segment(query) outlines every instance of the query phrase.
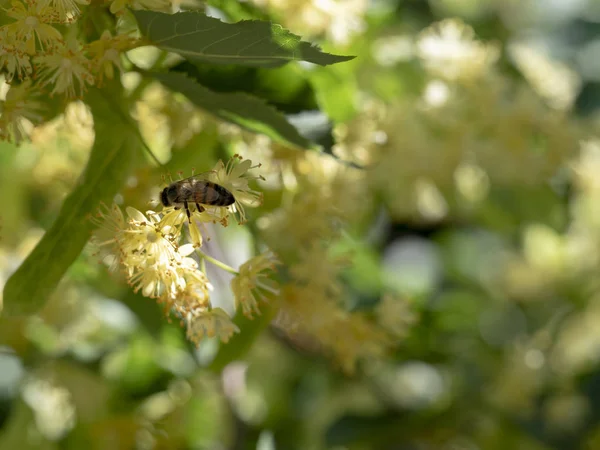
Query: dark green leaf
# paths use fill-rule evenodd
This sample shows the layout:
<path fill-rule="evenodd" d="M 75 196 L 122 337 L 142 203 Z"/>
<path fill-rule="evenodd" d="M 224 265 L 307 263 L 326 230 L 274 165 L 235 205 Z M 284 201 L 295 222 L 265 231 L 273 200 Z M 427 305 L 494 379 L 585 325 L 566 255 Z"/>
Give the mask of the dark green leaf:
<path fill-rule="evenodd" d="M 375 440 L 380 443 L 385 441 L 394 430 L 398 430 L 402 417 L 395 413 L 386 413 L 384 416 L 364 417 L 352 415 L 344 416 L 340 418 L 330 426 L 326 433 L 326 441 L 329 447 L 338 446 L 344 446 L 353 443 L 368 442 L 372 443 Z"/>
<path fill-rule="evenodd" d="M 307 72 L 297 65 L 287 65 L 277 68 L 250 67 L 237 65 L 209 64 L 210 63 L 195 64 L 185 60 L 170 69 L 171 71 L 184 73 L 207 88 L 217 92 L 242 92 L 262 98 L 279 110 L 287 114 L 293 114 L 318 108 L 315 93 L 310 83 Z M 326 71 L 330 68 L 322 68 Z"/>
<path fill-rule="evenodd" d="M 89 100 L 95 123 L 95 142 L 87 165 L 77 185 L 65 200 L 56 220 L 31 253 L 7 282 L 4 289 L 4 298 L 3 313 L 14 316 L 31 314 L 41 309 L 66 271 L 76 259 L 87 242 L 93 227 L 87 216 L 96 211 L 100 201 L 109 203 L 117 192 L 128 173 L 131 157 L 140 144 L 134 129 L 120 120 L 98 91 L 91 91 Z"/>
<path fill-rule="evenodd" d="M 223 94 L 214 92 L 197 83 L 183 74 L 171 72 L 167 73 L 152 73 L 153 76 L 167 87 L 186 96 L 195 105 L 224 120 L 241 126 L 250 131 L 267 135 L 274 140 L 284 144 L 302 148 L 309 148 L 313 145 L 299 133 L 297 129 L 290 124 L 282 114 L 262 100 L 242 93 L 229 93 Z"/>
<path fill-rule="evenodd" d="M 150 11 L 133 11 L 139 24 L 142 34 L 150 40 L 152 44 L 164 50 L 176 53 L 190 60 L 223 64 L 238 64 L 267 67 L 276 67 L 297 60 L 305 61 L 324 66 L 350 60 L 355 57 L 328 54 L 278 25 L 266 21 L 250 20 L 229 24 L 197 12 L 182 12 L 174 14 L 167 14 Z"/>
<path fill-rule="evenodd" d="M 587 81 L 582 87 L 576 98 L 575 105 L 575 109 L 578 114 L 583 117 L 589 116 L 597 112 L 600 106 L 600 82 L 594 81 Z"/>

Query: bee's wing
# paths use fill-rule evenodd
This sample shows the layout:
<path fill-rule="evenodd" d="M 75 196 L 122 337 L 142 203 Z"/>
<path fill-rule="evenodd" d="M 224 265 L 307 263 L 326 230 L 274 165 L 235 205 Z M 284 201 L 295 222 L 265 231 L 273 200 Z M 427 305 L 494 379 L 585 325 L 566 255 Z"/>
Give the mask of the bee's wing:
<path fill-rule="evenodd" d="M 193 176 L 191 176 L 178 181 L 181 182 L 187 182 L 194 183 L 206 181 L 211 181 L 211 175 L 214 175 L 216 172 L 213 170 L 209 171 L 208 171 L 192 175 Z"/>

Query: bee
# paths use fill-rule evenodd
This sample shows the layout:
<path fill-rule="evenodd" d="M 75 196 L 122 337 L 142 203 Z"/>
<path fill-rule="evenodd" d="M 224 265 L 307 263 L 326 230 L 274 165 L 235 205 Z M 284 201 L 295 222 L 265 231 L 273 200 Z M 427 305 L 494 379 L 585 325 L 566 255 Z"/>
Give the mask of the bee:
<path fill-rule="evenodd" d="M 228 206 L 236 202 L 232 193 L 221 185 L 203 179 L 203 174 L 198 174 L 179 181 L 173 182 L 167 187 L 163 189 L 160 195 L 160 201 L 166 207 L 173 206 L 177 209 L 184 207 L 189 221 L 191 222 L 191 216 L 188 203 L 194 203 L 199 213 L 205 211 L 202 205 L 219 206 Z"/>

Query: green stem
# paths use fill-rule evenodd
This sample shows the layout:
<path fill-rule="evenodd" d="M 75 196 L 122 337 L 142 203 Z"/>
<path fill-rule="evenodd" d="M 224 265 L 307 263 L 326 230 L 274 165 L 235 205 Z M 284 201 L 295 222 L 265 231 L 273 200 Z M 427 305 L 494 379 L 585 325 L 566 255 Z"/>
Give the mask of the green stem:
<path fill-rule="evenodd" d="M 239 275 L 239 274 L 236 270 L 224 263 L 206 254 L 200 250 L 196 249 L 197 254 L 202 258 L 216 266 L 226 271 L 235 275 Z"/>
<path fill-rule="evenodd" d="M 206 269 L 206 259 L 204 258 L 202 258 L 200 263 L 201 267 L 201 271 L 206 275 L 207 274 Z"/>

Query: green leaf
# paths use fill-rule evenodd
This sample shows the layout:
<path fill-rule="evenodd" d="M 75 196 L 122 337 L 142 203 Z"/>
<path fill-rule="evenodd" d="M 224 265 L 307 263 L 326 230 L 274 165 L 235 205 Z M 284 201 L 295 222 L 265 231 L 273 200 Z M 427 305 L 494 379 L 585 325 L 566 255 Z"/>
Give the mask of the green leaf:
<path fill-rule="evenodd" d="M 295 127 L 291 125 L 281 113 L 261 99 L 242 93 L 216 93 L 197 83 L 183 74 L 170 72 L 164 73 L 155 72 L 150 74 L 168 88 L 184 95 L 195 105 L 224 120 L 238 125 L 250 131 L 267 135 L 272 139 L 284 144 L 305 149 L 313 146 L 310 141 L 303 137 Z"/>
<path fill-rule="evenodd" d="M 30 315 L 41 309 L 67 270 L 79 255 L 89 238 L 93 225 L 88 218 L 90 214 L 95 213 L 101 201 L 110 203 L 127 176 L 132 156 L 140 144 L 137 133 L 131 126 L 120 120 L 121 115 L 115 114 L 114 108 L 106 100 L 109 94 L 92 90 L 88 102 L 92 109 L 95 126 L 95 141 L 86 167 L 77 185 L 65 200 L 56 220 L 31 253 L 7 282 L 4 289 L 3 314 L 11 316 Z M 122 98 L 122 93 L 110 93 L 112 98 Z"/>
<path fill-rule="evenodd" d="M 346 70 L 348 65 L 325 69 L 319 69 L 311 71 L 310 75 L 310 79 L 315 89 L 319 105 L 324 112 L 334 121 L 338 123 L 346 122 L 352 119 L 357 113 L 357 107 L 358 87 L 356 74 L 352 71 Z"/>
<path fill-rule="evenodd" d="M 310 70 L 308 72 L 298 65 L 291 64 L 276 68 L 249 67 L 245 66 L 203 63 L 192 63 L 185 60 L 170 68 L 170 71 L 184 73 L 205 87 L 214 91 L 223 93 L 234 92 L 241 92 L 262 98 L 280 111 L 286 114 L 291 114 L 318 109 L 315 93 L 309 81 Z M 321 70 L 326 71 L 332 68 L 322 68 Z"/>
<path fill-rule="evenodd" d="M 152 44 L 164 50 L 176 53 L 190 60 L 227 64 L 238 64 L 267 67 L 276 67 L 298 59 L 323 66 L 351 60 L 355 57 L 328 54 L 278 25 L 266 21 L 250 20 L 229 24 L 197 12 L 182 12 L 171 14 L 140 10 L 133 12 L 139 24 L 141 33 L 150 40 Z"/>

